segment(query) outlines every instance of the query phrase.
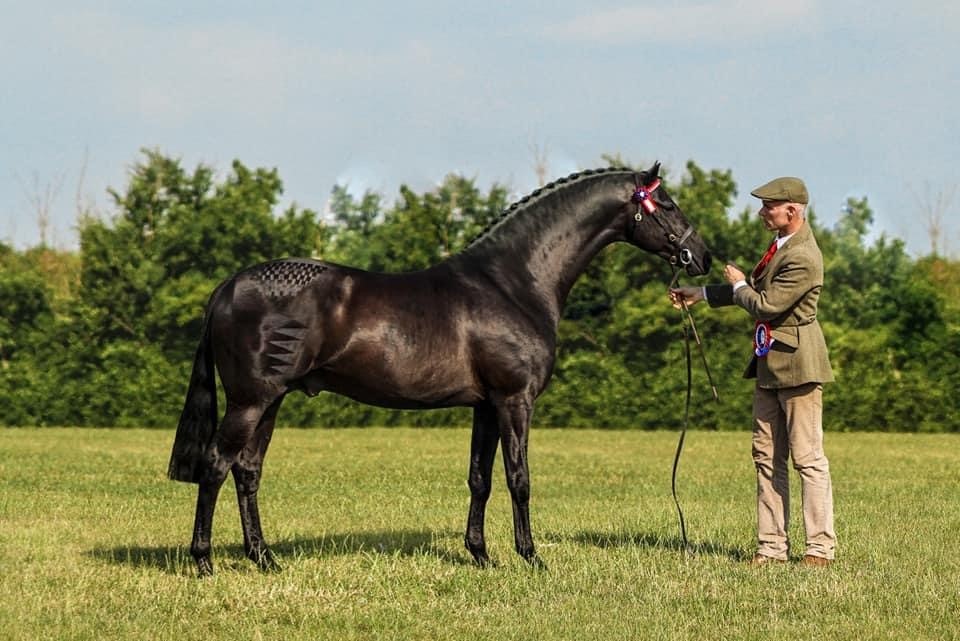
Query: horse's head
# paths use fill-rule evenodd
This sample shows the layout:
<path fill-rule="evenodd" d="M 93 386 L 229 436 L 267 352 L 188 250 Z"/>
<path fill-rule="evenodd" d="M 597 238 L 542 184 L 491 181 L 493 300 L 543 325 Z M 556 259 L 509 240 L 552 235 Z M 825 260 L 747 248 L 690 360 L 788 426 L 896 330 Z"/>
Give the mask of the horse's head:
<path fill-rule="evenodd" d="M 666 191 L 659 177 L 660 162 L 656 162 L 649 170 L 635 174 L 635 190 L 627 206 L 629 221 L 627 228 L 627 241 L 645 250 L 660 256 L 675 266 L 683 266 L 690 276 L 704 275 L 709 271 L 711 255 L 703 240 L 687 220 L 683 212 Z"/>

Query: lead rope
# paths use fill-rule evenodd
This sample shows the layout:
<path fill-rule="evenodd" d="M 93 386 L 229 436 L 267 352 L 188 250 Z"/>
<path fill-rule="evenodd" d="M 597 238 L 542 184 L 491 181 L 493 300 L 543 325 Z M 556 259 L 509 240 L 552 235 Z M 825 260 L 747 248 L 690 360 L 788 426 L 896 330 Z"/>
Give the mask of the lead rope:
<path fill-rule="evenodd" d="M 677 494 L 676 485 L 678 467 L 688 427 L 692 393 L 692 358 L 690 344 L 690 334 L 692 333 L 699 350 L 712 392 L 715 401 L 719 401 L 719 396 L 707 362 L 704 348 L 696 328 L 695 322 L 686 301 L 681 298 L 681 315 L 684 321 L 683 329 L 687 378 L 687 384 L 685 406 L 683 422 L 675 454 L 672 468 L 671 487 L 673 499 L 677 510 L 684 552 L 691 556 L 695 553 L 688 541 L 684 516 Z M 678 281 L 680 271 L 676 269 L 668 289 L 672 288 Z"/>
<path fill-rule="evenodd" d="M 684 516 L 677 494 L 677 472 L 689 422 L 689 414 L 691 402 L 692 378 L 691 350 L 687 325 L 684 323 L 683 330 L 685 346 L 687 381 L 686 399 L 683 423 L 676 449 L 672 468 L 671 487 L 673 499 L 676 506 L 684 551 L 689 555 L 694 554 L 688 542 Z"/>

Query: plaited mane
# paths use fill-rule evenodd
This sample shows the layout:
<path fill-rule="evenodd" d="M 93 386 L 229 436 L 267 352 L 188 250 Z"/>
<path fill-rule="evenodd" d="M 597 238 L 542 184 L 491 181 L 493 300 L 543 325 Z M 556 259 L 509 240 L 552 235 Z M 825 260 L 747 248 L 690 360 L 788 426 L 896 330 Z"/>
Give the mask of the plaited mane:
<path fill-rule="evenodd" d="M 622 167 L 607 167 L 609 168 L 589 169 L 577 172 L 551 182 L 535 190 L 516 201 L 503 210 L 497 218 L 489 223 L 476 237 L 467 244 L 466 248 L 471 247 L 487 236 L 499 225 L 540 202 L 543 198 L 550 195 L 562 186 L 566 186 L 601 174 L 634 170 Z"/>

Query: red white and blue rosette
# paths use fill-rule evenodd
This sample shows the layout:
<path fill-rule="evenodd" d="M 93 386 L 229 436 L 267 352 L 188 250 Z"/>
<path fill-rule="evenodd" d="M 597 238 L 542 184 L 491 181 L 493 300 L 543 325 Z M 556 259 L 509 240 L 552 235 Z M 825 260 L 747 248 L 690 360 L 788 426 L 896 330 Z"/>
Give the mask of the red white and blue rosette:
<path fill-rule="evenodd" d="M 769 323 L 761 321 L 757 321 L 755 326 L 754 343 L 754 352 L 757 357 L 765 357 L 769 352 L 774 341 Z"/>

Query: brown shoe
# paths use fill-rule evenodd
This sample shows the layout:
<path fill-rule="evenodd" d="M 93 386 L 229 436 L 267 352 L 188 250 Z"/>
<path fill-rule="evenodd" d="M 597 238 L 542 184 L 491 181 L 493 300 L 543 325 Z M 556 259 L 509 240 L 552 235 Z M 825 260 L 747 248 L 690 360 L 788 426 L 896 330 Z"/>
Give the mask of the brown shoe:
<path fill-rule="evenodd" d="M 785 560 L 772 557 L 764 555 L 757 553 L 752 559 L 749 563 L 752 566 L 757 567 L 769 564 L 783 564 L 787 562 Z"/>
<path fill-rule="evenodd" d="M 808 554 L 801 560 L 801 565 L 808 567 L 826 567 L 832 564 L 833 560 L 822 557 Z"/>

